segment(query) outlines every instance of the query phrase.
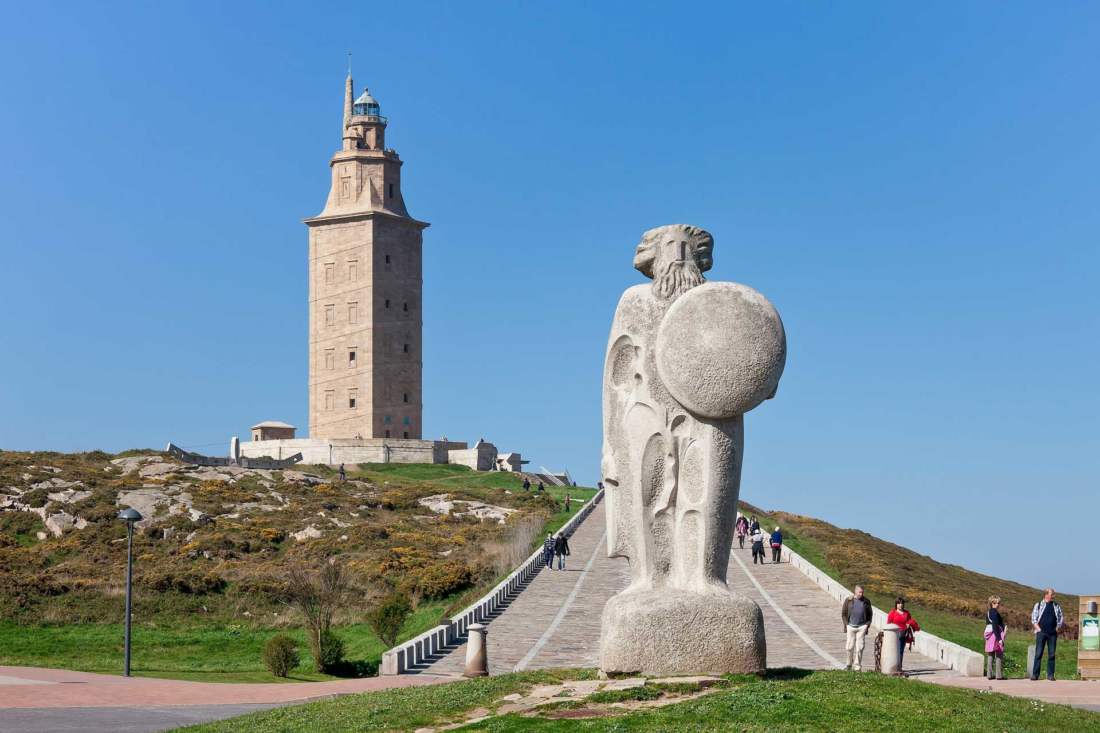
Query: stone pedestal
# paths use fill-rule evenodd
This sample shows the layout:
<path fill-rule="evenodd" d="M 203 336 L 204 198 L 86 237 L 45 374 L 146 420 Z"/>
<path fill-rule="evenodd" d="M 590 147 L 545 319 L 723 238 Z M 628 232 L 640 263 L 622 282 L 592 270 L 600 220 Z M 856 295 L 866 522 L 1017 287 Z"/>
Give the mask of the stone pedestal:
<path fill-rule="evenodd" d="M 898 654 L 898 642 L 900 627 L 894 624 L 886 624 L 883 630 L 883 635 L 880 665 L 882 673 L 890 675 L 897 674 L 901 671 L 901 661 Z"/>
<path fill-rule="evenodd" d="M 468 634 L 465 667 L 463 677 L 475 677 L 488 676 L 487 633 L 487 626 L 476 623 L 468 626 Z"/>
<path fill-rule="evenodd" d="M 607 673 L 635 673 L 653 675 L 760 673 L 766 669 L 766 646 L 762 611 L 751 599 L 725 592 L 697 593 L 672 588 L 622 593 L 609 599 L 603 611 L 600 653 L 600 669 Z"/>

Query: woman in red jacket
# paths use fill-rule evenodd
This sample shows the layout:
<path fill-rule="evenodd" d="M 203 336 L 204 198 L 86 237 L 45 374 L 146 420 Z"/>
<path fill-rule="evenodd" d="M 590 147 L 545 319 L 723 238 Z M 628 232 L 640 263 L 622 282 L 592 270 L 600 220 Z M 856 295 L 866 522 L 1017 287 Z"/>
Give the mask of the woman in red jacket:
<path fill-rule="evenodd" d="M 905 600 L 902 596 L 895 599 L 895 608 L 887 615 L 887 623 L 893 624 L 899 627 L 898 636 L 898 675 L 902 674 L 902 661 L 906 643 L 912 643 L 914 633 L 919 631 L 920 627 L 912 616 L 905 608 Z"/>

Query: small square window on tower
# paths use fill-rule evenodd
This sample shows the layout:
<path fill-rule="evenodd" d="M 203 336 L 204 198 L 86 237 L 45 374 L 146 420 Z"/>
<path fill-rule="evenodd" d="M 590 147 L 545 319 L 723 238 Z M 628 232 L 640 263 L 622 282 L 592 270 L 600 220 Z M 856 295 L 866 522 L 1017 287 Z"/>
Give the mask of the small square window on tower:
<path fill-rule="evenodd" d="M 357 364 L 357 354 L 356 347 L 354 347 L 348 351 L 348 368 L 355 368 Z"/>
<path fill-rule="evenodd" d="M 407 343 L 403 344 L 403 352 L 405 353 L 409 353 L 410 349 L 409 350 L 409 345 L 410 344 Z"/>
<path fill-rule="evenodd" d="M 350 302 L 347 304 L 348 310 L 348 322 L 351 324 L 357 324 L 359 319 L 358 306 L 358 302 Z"/>
<path fill-rule="evenodd" d="M 353 282 L 358 279 L 358 260 L 348 260 L 348 277 L 349 281 Z"/>
<path fill-rule="evenodd" d="M 335 349 L 327 349 L 324 354 L 324 361 L 325 369 L 330 370 L 334 369 L 334 361 Z"/>
<path fill-rule="evenodd" d="M 403 402 L 408 403 L 409 401 L 409 397 L 408 393 L 403 393 Z"/>
<path fill-rule="evenodd" d="M 403 304 L 403 311 L 407 312 L 408 310 L 408 303 L 406 302 L 404 303 Z"/>
<path fill-rule="evenodd" d="M 407 416 L 403 418 L 403 425 L 407 426 L 411 424 L 410 422 L 410 418 Z"/>
<path fill-rule="evenodd" d="M 407 439 L 408 437 L 409 439 L 409 435 L 408 431 L 404 431 L 403 433 L 403 437 Z"/>
<path fill-rule="evenodd" d="M 391 260 L 390 256 L 391 255 L 387 254 L 384 257 L 384 263 L 386 264 L 390 264 Z"/>
<path fill-rule="evenodd" d="M 325 325 L 333 325 L 335 322 L 335 304 L 328 304 L 330 305 L 325 305 L 324 310 Z"/>
<path fill-rule="evenodd" d="M 383 417 L 383 423 L 388 425 L 391 421 L 391 416 L 387 415 Z"/>
<path fill-rule="evenodd" d="M 324 279 L 326 284 L 330 284 L 334 282 L 335 278 L 335 263 L 329 262 L 331 263 L 325 263 L 324 268 Z"/>
<path fill-rule="evenodd" d="M 348 405 L 349 409 L 355 409 L 357 405 L 357 389 L 350 389 L 348 395 Z"/>
<path fill-rule="evenodd" d="M 391 437 L 390 430 L 385 430 L 385 437 L 387 438 Z"/>
<path fill-rule="evenodd" d="M 384 304 L 384 306 L 387 310 L 390 306 L 390 301 L 389 299 L 385 299 Z"/>

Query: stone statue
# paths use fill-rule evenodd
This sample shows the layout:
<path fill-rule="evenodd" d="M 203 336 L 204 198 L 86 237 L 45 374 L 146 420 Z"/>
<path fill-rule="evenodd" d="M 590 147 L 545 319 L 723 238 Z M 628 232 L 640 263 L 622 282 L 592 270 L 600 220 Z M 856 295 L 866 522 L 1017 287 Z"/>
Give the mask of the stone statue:
<path fill-rule="evenodd" d="M 752 288 L 734 283 L 706 283 L 702 274 L 712 267 L 713 237 L 701 228 L 672 224 L 647 231 L 637 247 L 633 265 L 654 282 L 628 288 L 619 301 L 611 328 L 603 378 L 604 438 L 601 471 L 606 493 L 609 556 L 629 558 L 630 585 L 608 601 L 603 612 L 600 661 L 603 671 L 666 674 L 757 672 L 767 667 L 762 611 L 751 599 L 731 593 L 725 583 L 741 477 L 744 414 L 775 394 L 787 353 L 781 318 L 769 301 Z"/>

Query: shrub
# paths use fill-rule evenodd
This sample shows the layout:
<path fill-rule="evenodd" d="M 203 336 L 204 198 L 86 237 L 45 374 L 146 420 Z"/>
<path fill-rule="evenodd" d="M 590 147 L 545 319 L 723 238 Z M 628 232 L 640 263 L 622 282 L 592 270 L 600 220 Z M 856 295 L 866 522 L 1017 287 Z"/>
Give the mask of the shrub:
<path fill-rule="evenodd" d="M 311 652 L 315 661 L 315 669 L 319 672 L 332 673 L 342 665 L 345 651 L 344 642 L 329 628 L 320 633 L 319 637 L 311 637 Z"/>
<path fill-rule="evenodd" d="M 466 588 L 473 584 L 474 577 L 470 567 L 459 561 L 447 561 L 408 571 L 406 577 L 406 584 L 410 591 L 415 592 L 426 598 L 435 599 L 443 598 Z"/>
<path fill-rule="evenodd" d="M 300 660 L 297 650 L 297 643 L 289 637 L 283 634 L 277 634 L 267 641 L 263 650 L 263 661 L 268 670 L 276 677 L 286 678 L 291 670 L 299 665 Z"/>
<path fill-rule="evenodd" d="M 367 623 L 388 648 L 395 645 L 401 629 L 404 623 L 412 611 L 409 601 L 402 593 L 392 593 L 384 598 L 381 602 L 369 611 L 366 616 Z"/>

